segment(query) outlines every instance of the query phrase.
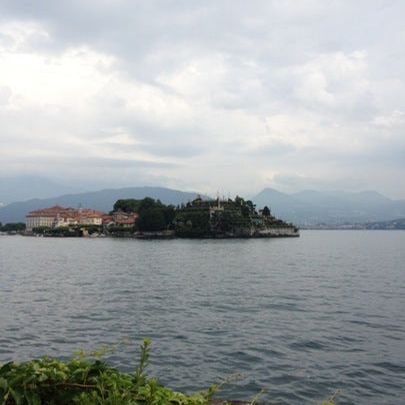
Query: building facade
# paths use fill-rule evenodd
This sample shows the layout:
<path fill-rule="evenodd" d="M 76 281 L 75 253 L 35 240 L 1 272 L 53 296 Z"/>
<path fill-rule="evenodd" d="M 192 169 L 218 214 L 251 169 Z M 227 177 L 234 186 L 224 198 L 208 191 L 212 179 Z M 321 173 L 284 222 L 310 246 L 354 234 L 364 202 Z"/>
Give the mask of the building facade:
<path fill-rule="evenodd" d="M 126 228 L 130 228 L 134 226 L 136 221 L 138 217 L 138 213 L 128 213 L 121 211 L 116 211 L 112 213 L 112 218 L 115 226 Z"/>
<path fill-rule="evenodd" d="M 26 227 L 27 231 L 32 231 L 34 228 L 43 227 L 51 228 L 66 227 L 77 225 L 102 225 L 105 214 L 103 212 L 91 209 L 87 209 L 79 208 L 81 209 L 67 208 L 56 205 L 57 206 L 31 211 L 26 217 Z"/>

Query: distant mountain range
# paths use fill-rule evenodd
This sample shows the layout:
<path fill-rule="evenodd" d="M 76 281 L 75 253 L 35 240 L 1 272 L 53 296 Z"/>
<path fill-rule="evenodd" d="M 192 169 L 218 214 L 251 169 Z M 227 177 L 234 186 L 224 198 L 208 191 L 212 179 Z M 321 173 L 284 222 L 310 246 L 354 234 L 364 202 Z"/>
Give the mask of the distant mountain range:
<path fill-rule="evenodd" d="M 348 223 L 359 223 L 390 220 L 405 217 L 405 200 L 392 200 L 374 191 L 354 192 L 330 191 L 325 192 L 308 190 L 290 194 L 283 193 L 267 187 L 252 199 L 260 207 L 266 205 L 270 207 L 274 215 L 283 219 L 302 225 L 327 224 L 332 225 Z"/>
<path fill-rule="evenodd" d="M 90 189 L 79 185 L 72 186 L 59 183 L 53 180 L 47 178 L 35 176 L 18 176 L 16 177 L 0 177 L 0 207 L 16 201 L 22 201 L 34 198 L 47 198 L 59 195 L 70 193 L 86 192 Z"/>
<path fill-rule="evenodd" d="M 354 192 L 330 191 L 325 192 L 308 190 L 290 194 L 284 193 L 271 188 L 267 188 L 251 198 L 259 209 L 267 205 L 275 216 L 298 225 L 305 226 L 324 224 L 330 225 L 355 224 L 368 222 L 387 221 L 405 217 L 405 200 L 392 200 L 374 191 Z M 74 207 L 86 207 L 98 209 L 107 212 L 111 210 L 116 200 L 122 198 L 133 198 L 140 199 L 147 196 L 158 199 L 167 204 L 177 205 L 192 200 L 197 196 L 197 192 L 186 192 L 160 187 L 130 187 L 115 189 L 106 189 L 99 191 L 64 194 L 56 197 L 32 199 L 25 201 L 13 202 L 0 208 L 0 223 L 24 221 L 27 213 L 33 210 L 58 204 L 63 206 Z M 4 194 L 0 181 L 0 195 Z M 45 187 L 41 192 L 48 192 Z"/>
<path fill-rule="evenodd" d="M 397 220 L 385 221 L 368 223 L 365 227 L 365 229 L 384 230 L 405 230 L 405 218 L 395 219 Z"/>
<path fill-rule="evenodd" d="M 0 222 L 4 223 L 13 222 L 23 222 L 28 212 L 36 209 L 58 205 L 75 208 L 80 207 L 92 208 L 106 212 L 111 211 L 114 204 L 118 199 L 129 198 L 141 199 L 147 196 L 156 199 L 160 199 L 163 203 L 176 205 L 190 201 L 196 198 L 198 194 L 193 192 L 186 192 L 159 187 L 129 187 L 131 188 L 107 189 L 99 191 L 75 194 L 69 194 L 56 197 L 41 199 L 32 199 L 27 201 L 15 202 L 0 208 Z"/>

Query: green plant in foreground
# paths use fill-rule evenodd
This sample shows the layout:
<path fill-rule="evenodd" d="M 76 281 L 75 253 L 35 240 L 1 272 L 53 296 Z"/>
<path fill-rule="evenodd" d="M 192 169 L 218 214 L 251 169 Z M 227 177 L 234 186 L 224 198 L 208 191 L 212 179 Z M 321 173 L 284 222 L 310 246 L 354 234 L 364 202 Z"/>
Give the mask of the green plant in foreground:
<path fill-rule="evenodd" d="M 332 396 L 325 401 L 324 402 L 323 401 L 321 405 L 335 405 L 335 401 L 338 396 L 340 392 L 338 389 Z"/>
<path fill-rule="evenodd" d="M 70 404 L 95 405 L 208 405 L 212 396 L 223 384 L 228 383 L 229 379 L 218 385 L 214 385 L 205 392 L 188 395 L 177 392 L 163 386 L 154 378 L 150 378 L 144 373 L 149 360 L 151 340 L 144 339 L 141 349 L 140 361 L 136 370 L 132 373 L 123 373 L 114 368 L 108 366 L 101 358 L 107 349 L 91 353 L 91 358 L 86 357 L 85 353 L 81 352 L 70 360 L 65 362 L 47 357 L 19 364 L 12 362 L 6 363 L 0 367 L 0 405 L 65 405 Z M 323 405 L 333 405 L 334 398 Z M 257 397 L 251 403 L 256 405 Z"/>
<path fill-rule="evenodd" d="M 157 380 L 146 376 L 145 369 L 148 363 L 151 342 L 146 338 L 141 347 L 141 355 L 139 365 L 134 373 L 122 373 L 114 368 L 108 367 L 106 363 L 98 358 L 91 360 L 84 357 L 83 353 L 66 362 L 46 357 L 19 364 L 12 362 L 4 364 L 0 369 L 0 405 L 32 405 L 49 404 L 56 405 L 73 404 L 94 405 L 98 404 L 113 405 L 161 405 L 165 404 L 182 405 L 208 405 L 208 397 L 203 394 L 196 394 L 189 396 L 174 391 L 159 384 Z"/>

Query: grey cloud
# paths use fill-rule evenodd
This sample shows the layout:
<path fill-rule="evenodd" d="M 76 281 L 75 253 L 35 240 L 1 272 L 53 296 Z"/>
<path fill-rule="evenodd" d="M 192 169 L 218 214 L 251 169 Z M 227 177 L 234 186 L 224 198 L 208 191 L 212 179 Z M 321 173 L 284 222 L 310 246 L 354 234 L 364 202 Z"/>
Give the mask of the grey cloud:
<path fill-rule="evenodd" d="M 116 142 L 97 142 L 94 144 L 108 147 L 113 152 L 146 152 L 154 156 L 169 157 L 178 157 L 183 158 L 194 157 L 200 155 L 204 152 L 200 146 L 190 143 L 177 142 L 169 139 L 165 139 L 163 134 L 161 134 L 162 138 L 156 142 L 147 142 L 145 141 L 133 144 L 128 144 Z"/>
<path fill-rule="evenodd" d="M 269 144 L 264 144 L 258 147 L 253 148 L 249 151 L 253 156 L 266 159 L 269 158 L 276 158 L 280 160 L 285 159 L 287 154 L 297 151 L 297 149 L 294 145 L 285 143 L 277 142 Z M 242 148 L 240 146 L 240 151 Z"/>
<path fill-rule="evenodd" d="M 67 159 L 71 161 L 70 162 L 78 165 L 84 167 L 88 166 L 88 167 L 113 168 L 128 168 L 132 167 L 145 168 L 171 168 L 179 166 L 176 164 L 165 162 L 148 161 L 125 159 L 99 158 L 88 157 L 90 158 L 75 158 Z"/>
<path fill-rule="evenodd" d="M 2 17 L 40 21 L 49 29 L 56 42 L 62 46 L 89 44 L 103 50 L 125 56 L 127 61 L 137 60 L 168 48 L 173 51 L 179 49 L 179 54 L 166 54 L 164 58 L 177 64 L 188 60 L 192 54 L 200 54 L 206 51 L 251 58 L 264 62 L 288 64 L 303 60 L 309 48 L 312 52 L 319 52 L 320 45 L 313 42 L 313 35 L 317 33 L 317 29 L 322 30 L 322 41 L 337 39 L 342 35 L 350 40 L 351 46 L 356 38 L 351 38 L 349 32 L 342 31 L 340 24 L 347 19 L 355 21 L 357 13 L 362 13 L 367 2 L 356 2 L 356 6 L 346 3 L 343 7 L 335 4 L 325 7 L 319 1 L 314 10 L 288 2 L 283 6 L 277 1 L 230 2 L 182 1 L 171 2 L 157 1 L 136 1 L 116 2 L 84 1 L 55 2 L 51 0 L 45 0 L 35 5 L 29 1 L 7 0 L 2 2 Z M 324 23 L 323 17 L 329 17 Z"/>
<path fill-rule="evenodd" d="M 203 154 L 204 150 L 200 147 L 198 145 L 178 143 L 169 141 L 164 143 L 155 143 L 143 144 L 142 147 L 143 150 L 152 154 L 156 156 L 164 156 L 166 157 L 171 156 L 183 158 L 191 158 Z"/>
<path fill-rule="evenodd" d="M 60 167 L 61 166 L 83 168 L 93 168 L 114 169 L 123 169 L 128 168 L 147 169 L 153 168 L 164 169 L 170 169 L 179 167 L 179 164 L 170 162 L 165 162 L 134 159 L 121 159 L 96 157 L 68 156 L 51 156 L 48 154 L 37 156 L 26 156 L 19 159 L 19 162 L 33 167 L 37 164 L 44 166 Z"/>
<path fill-rule="evenodd" d="M 170 176 L 182 177 L 181 171 L 174 173 L 175 167 L 195 157 L 212 168 L 240 159 L 261 172 L 296 172 L 304 183 L 315 169 L 322 178 L 330 167 L 341 172 L 343 183 L 350 187 L 346 171 L 356 173 L 363 168 L 383 169 L 388 166 L 397 171 L 388 174 L 398 179 L 404 176 L 403 128 L 377 128 L 373 123 L 376 118 L 402 109 L 405 101 L 404 3 L 386 0 L 325 2 L 321 1 L 192 1 L 44 1 L 3 0 L 0 6 L 0 22 L 38 23 L 49 33 L 49 37 L 33 34 L 25 46 L 24 52 L 57 55 L 70 48 L 84 46 L 113 57 L 115 61 L 106 73 L 124 82 L 148 85 L 157 94 L 145 103 L 129 104 L 139 96 L 134 89 L 130 95 L 113 94 L 109 82 L 88 101 L 87 110 L 81 111 L 72 106 L 64 111 L 44 111 L 38 99 L 38 108 L 0 112 L 2 140 L 15 147 L 19 140 L 31 149 L 36 141 L 42 141 L 53 132 L 55 136 L 41 148 L 73 155 L 75 146 L 65 142 L 69 136 L 80 137 L 93 146 L 104 145 L 114 153 L 139 152 L 151 156 L 151 164 L 139 160 L 95 158 L 91 160 L 70 157 L 64 162 L 86 168 L 120 168 L 141 167 L 144 172 L 156 170 L 174 169 Z M 255 131 L 260 131 L 259 125 L 247 123 L 246 115 L 253 122 L 262 122 L 276 114 L 285 114 L 291 122 L 303 120 L 302 129 L 275 128 L 280 140 L 269 143 Z M 105 141 L 116 128 L 121 128 L 134 144 Z M 5 108 L 14 96 L 0 79 L 0 108 Z M 234 188 L 245 187 L 235 180 L 234 169 L 229 169 L 229 176 Z M 153 104 L 162 97 L 164 113 L 155 112 Z M 0 46 L 9 46 L 11 38 L 4 34 L 0 36 Z M 312 133 L 301 143 L 297 131 Z M 174 108 L 176 102 L 187 107 L 182 118 L 182 107 Z M 332 129 L 335 125 L 340 129 L 339 138 Z M 163 158 L 175 163 L 158 163 Z M 237 118 L 243 113 L 239 129 Z M 258 141 L 249 142 L 248 135 Z M 50 168 L 57 162 L 49 160 Z M 363 59 L 355 59 L 359 52 Z"/>
<path fill-rule="evenodd" d="M 80 1 L 64 2 L 44 1 L 32 8 L 32 3 L 23 1 L 6 1 L 3 5 L 3 15 L 16 18 L 34 19 L 43 22 L 50 31 L 56 43 L 63 47 L 74 45 L 90 45 L 100 50 L 120 56 L 122 68 L 141 79 L 154 83 L 159 72 L 175 71 L 194 57 L 216 53 L 223 55 L 227 58 L 231 70 L 227 73 L 227 80 L 213 100 L 213 104 L 230 108 L 237 108 L 265 103 L 274 96 L 281 97 L 291 102 L 295 99 L 292 83 L 275 82 L 273 74 L 274 69 L 290 66 L 298 66 L 308 61 L 314 55 L 336 51 L 352 51 L 373 46 L 378 37 L 375 30 L 368 30 L 377 18 L 385 14 L 395 23 L 386 30 L 393 32 L 400 23 L 397 16 L 402 7 L 388 2 L 379 1 L 371 14 L 366 2 L 332 4 L 327 7 L 320 2 L 312 2 L 310 7 L 299 6 L 290 2 L 255 1 L 248 4 L 224 1 L 212 3 L 202 2 L 168 2 L 150 1 L 120 2 L 118 7 L 116 2 Z M 369 107 L 370 95 L 366 96 L 355 105 L 349 99 L 349 113 L 362 115 Z M 255 61 L 263 72 L 254 71 L 250 73 L 249 61 Z M 359 28 L 357 16 L 364 14 L 368 9 L 363 24 L 367 29 Z M 249 84 L 252 73 L 257 83 L 254 89 Z M 324 44 L 332 41 L 341 45 L 330 48 Z M 359 34 L 354 36 L 350 26 Z"/>
<path fill-rule="evenodd" d="M 371 145 L 360 150 L 356 149 L 351 150 L 349 149 L 339 150 L 331 148 L 327 146 L 294 148 L 286 148 L 272 155 L 271 147 L 268 153 L 264 150 L 262 156 L 267 156 L 290 165 L 294 167 L 294 161 L 299 160 L 303 165 L 317 167 L 320 174 L 323 169 L 340 167 L 342 173 L 350 169 L 354 175 L 358 170 L 366 170 L 378 167 L 393 167 L 402 170 L 405 168 L 405 163 L 404 159 L 405 153 L 405 144 L 402 142 L 396 145 L 380 143 L 377 145 Z"/>

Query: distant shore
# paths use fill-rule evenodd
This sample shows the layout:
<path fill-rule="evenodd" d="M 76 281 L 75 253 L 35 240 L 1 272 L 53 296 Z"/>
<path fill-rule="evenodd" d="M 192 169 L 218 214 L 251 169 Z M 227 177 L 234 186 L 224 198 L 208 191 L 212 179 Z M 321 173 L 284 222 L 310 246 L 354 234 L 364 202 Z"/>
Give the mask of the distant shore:
<path fill-rule="evenodd" d="M 144 240 L 151 239 L 198 239 L 254 239 L 277 238 L 291 238 L 300 237 L 299 230 L 283 229 L 279 229 L 275 228 L 273 232 L 259 233 L 251 235 L 237 235 L 229 233 L 225 234 L 190 236 L 180 236 L 176 235 L 175 231 L 170 230 L 166 231 L 125 233 L 125 232 L 110 234 L 100 233 L 102 234 L 80 235 L 48 234 L 18 233 L 23 236 L 34 237 L 57 238 L 112 238 L 135 239 L 140 239 Z M 11 235 L 17 235 L 15 233 Z"/>

